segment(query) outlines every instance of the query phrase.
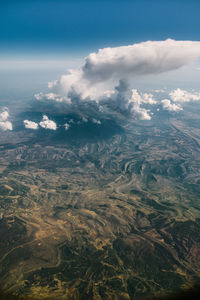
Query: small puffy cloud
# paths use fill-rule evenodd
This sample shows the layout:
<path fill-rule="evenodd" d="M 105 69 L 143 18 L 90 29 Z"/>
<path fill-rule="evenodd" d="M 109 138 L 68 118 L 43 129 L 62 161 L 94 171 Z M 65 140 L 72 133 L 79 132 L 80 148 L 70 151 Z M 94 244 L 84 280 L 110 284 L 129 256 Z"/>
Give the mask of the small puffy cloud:
<path fill-rule="evenodd" d="M 0 114 L 0 121 L 2 122 L 7 120 L 9 116 L 9 114 L 7 108 L 4 108 L 2 112 Z"/>
<path fill-rule="evenodd" d="M 43 93 L 41 92 L 39 93 L 38 93 L 34 95 L 35 99 L 39 101 L 43 100 Z"/>
<path fill-rule="evenodd" d="M 13 130 L 13 128 L 12 123 L 8 120 L 9 116 L 9 113 L 7 108 L 5 107 L 0 113 L 0 129 L 4 131 L 9 130 Z"/>
<path fill-rule="evenodd" d="M 161 101 L 162 107 L 164 110 L 167 110 L 171 112 L 175 112 L 183 110 L 181 106 L 177 104 L 173 103 L 170 103 L 172 102 L 168 99 L 165 99 Z"/>
<path fill-rule="evenodd" d="M 183 90 L 179 88 L 177 88 L 177 89 L 170 92 L 169 95 L 171 99 L 175 102 L 182 102 L 199 101 L 200 99 L 200 93 L 192 93 L 185 90 Z"/>
<path fill-rule="evenodd" d="M 48 116 L 44 115 L 43 114 L 43 118 L 41 122 L 39 123 L 41 127 L 45 129 L 56 130 L 57 128 L 57 126 L 55 122 L 51 120 L 49 120 Z"/>
<path fill-rule="evenodd" d="M 65 123 L 64 126 L 65 130 L 68 130 L 70 126 L 68 123 Z"/>
<path fill-rule="evenodd" d="M 30 129 L 37 130 L 39 126 L 38 127 L 38 123 L 32 121 L 26 120 L 23 121 L 24 123 L 25 128 Z"/>
<path fill-rule="evenodd" d="M 92 122 L 95 124 L 99 124 L 100 126 L 101 122 L 101 121 L 94 118 L 92 118 Z"/>
<path fill-rule="evenodd" d="M 154 93 L 165 93 L 165 90 L 163 89 L 156 89 L 155 88 Z"/>
<path fill-rule="evenodd" d="M 13 127 L 11 122 L 10 121 L 6 121 L 2 122 L 0 120 L 0 129 L 4 131 L 8 130 L 12 131 L 10 130 L 13 130 Z"/>
<path fill-rule="evenodd" d="M 88 122 L 88 119 L 87 118 L 83 116 L 82 119 L 83 122 L 86 123 Z"/>

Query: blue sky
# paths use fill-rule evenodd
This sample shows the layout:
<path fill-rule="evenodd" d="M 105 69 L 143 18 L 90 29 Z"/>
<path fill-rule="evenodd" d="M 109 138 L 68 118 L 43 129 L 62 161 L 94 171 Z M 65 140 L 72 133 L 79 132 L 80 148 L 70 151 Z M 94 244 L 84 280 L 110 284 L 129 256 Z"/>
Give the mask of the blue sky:
<path fill-rule="evenodd" d="M 96 52 L 100 48 L 127 45 L 149 40 L 164 40 L 168 38 L 179 40 L 200 40 L 199 30 L 200 26 L 200 0 L 81 0 L 0 0 L 0 80 L 1 98 L 13 98 L 31 95 L 38 90 L 46 90 L 48 81 L 56 80 L 70 68 L 77 68 L 83 65 L 85 56 L 92 52 Z M 140 88 L 165 87 L 163 86 L 198 88 L 200 83 L 200 61 L 197 66 L 185 67 L 179 70 L 157 76 L 134 78 L 134 86 Z"/>
<path fill-rule="evenodd" d="M 133 44 L 133 43 L 148 40 L 163 40 L 170 37 L 179 40 L 199 40 L 200 17 L 199 19 L 200 5 L 200 0 L 108 0 L 100 0 L 102 1 L 90 0 L 28 0 L 24 1 L 20 0 L 11 1 L 7 0 L 1 0 L 0 5 L 0 56 L 12 58 L 17 57 L 42 57 L 71 56 L 82 56 L 103 47 Z"/>

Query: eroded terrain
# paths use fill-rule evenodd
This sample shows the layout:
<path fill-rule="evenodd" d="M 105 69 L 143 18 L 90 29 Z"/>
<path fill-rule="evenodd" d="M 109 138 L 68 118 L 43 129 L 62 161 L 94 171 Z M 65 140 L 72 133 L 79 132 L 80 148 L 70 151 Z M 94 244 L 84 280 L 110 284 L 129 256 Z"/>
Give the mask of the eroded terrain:
<path fill-rule="evenodd" d="M 39 142 L 21 131 L 3 134 L 0 146 L 0 263 L 1 289 L 14 294 L 39 299 L 136 299 L 150 294 L 163 293 L 187 287 L 199 278 L 200 262 L 200 210 L 199 203 L 200 181 L 200 126 L 198 122 L 198 114 L 188 112 L 181 117 L 166 117 L 161 120 L 155 119 L 147 123 L 130 121 L 123 125 L 123 131 L 107 138 L 94 141 L 69 142 L 66 140 L 52 145 L 44 140 Z"/>

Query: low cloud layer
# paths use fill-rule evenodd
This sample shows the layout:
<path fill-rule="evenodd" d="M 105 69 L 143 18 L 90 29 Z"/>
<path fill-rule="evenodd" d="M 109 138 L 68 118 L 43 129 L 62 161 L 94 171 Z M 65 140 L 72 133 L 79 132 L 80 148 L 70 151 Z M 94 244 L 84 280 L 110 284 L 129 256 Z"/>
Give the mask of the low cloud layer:
<path fill-rule="evenodd" d="M 73 103 L 67 103 L 71 106 L 63 106 L 63 110 L 61 109 L 57 110 L 61 113 L 62 111 L 62 117 L 65 123 L 62 121 L 57 123 L 49 119 L 48 115 L 43 115 L 42 120 L 38 123 L 34 121 L 24 120 L 24 127 L 31 129 L 39 129 L 39 127 L 46 129 L 56 130 L 58 127 L 63 128 L 67 131 L 72 127 L 85 124 L 88 122 L 92 123 L 98 127 L 102 125 L 102 122 L 105 118 L 116 119 L 116 112 L 120 114 L 120 116 L 124 115 L 126 118 L 130 118 L 136 120 L 144 120 L 148 121 L 153 118 L 154 114 L 158 115 L 162 111 L 166 111 L 169 113 L 179 113 L 184 109 L 185 103 L 192 101 L 200 101 L 200 92 L 191 92 L 178 88 L 169 92 L 165 91 L 161 93 L 156 90 L 151 93 L 142 93 L 135 89 L 131 89 L 129 85 L 125 79 L 121 79 L 116 87 L 112 90 L 106 90 L 106 97 L 102 98 L 99 102 L 81 101 L 75 104 Z M 78 117 L 74 119 L 68 116 L 73 110 L 77 113 L 78 111 Z M 60 107 L 60 103 L 59 106 L 52 106 L 52 112 Z M 167 98 L 162 99 L 162 93 L 165 93 Z M 64 111 L 66 111 L 66 118 L 65 116 Z M 8 116 L 4 113 L 5 118 Z M 53 117 L 53 113 L 50 115 Z"/>
<path fill-rule="evenodd" d="M 9 113 L 7 108 L 3 108 L 1 112 L 0 113 L 0 130 L 6 131 L 7 130 L 13 130 L 13 128 L 12 124 L 9 120 Z"/>

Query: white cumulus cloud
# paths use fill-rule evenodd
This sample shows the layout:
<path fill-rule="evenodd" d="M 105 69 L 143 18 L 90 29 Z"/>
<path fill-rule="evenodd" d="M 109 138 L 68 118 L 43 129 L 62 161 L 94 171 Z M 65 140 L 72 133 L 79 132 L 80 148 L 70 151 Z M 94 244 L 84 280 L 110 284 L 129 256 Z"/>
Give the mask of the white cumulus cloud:
<path fill-rule="evenodd" d="M 83 122 L 86 123 L 88 122 L 88 119 L 87 118 L 83 116 L 82 119 Z"/>
<path fill-rule="evenodd" d="M 155 88 L 154 93 L 165 93 L 165 90 L 163 89 L 156 89 Z"/>
<path fill-rule="evenodd" d="M 58 102 L 64 102 L 71 103 L 71 101 L 69 97 L 62 96 L 51 92 L 52 93 L 48 93 L 44 94 L 41 92 L 39 93 L 38 93 L 34 95 L 35 99 L 40 101 L 43 100 L 50 100 Z"/>
<path fill-rule="evenodd" d="M 142 105 L 147 104 L 153 105 L 157 103 L 158 102 L 154 99 L 152 94 L 144 93 L 140 93 L 135 89 L 129 90 L 127 86 L 122 82 L 124 81 L 120 81 L 119 85 L 116 89 L 118 90 L 118 95 L 117 93 L 115 97 L 113 95 L 113 98 L 119 108 L 128 110 L 130 112 L 138 119 L 143 120 L 150 120 L 151 118 L 150 114 L 150 109 L 145 109 L 147 108 L 142 107 Z"/>
<path fill-rule="evenodd" d="M 128 83 L 134 77 L 151 74 L 158 74 L 169 71 L 178 69 L 191 63 L 200 57 L 200 41 L 179 41 L 168 39 L 163 41 L 148 41 L 125 46 L 99 49 L 96 53 L 90 53 L 84 60 L 82 65 L 78 68 L 68 70 L 68 74 L 62 75 L 60 79 L 48 84 L 50 92 L 45 94 L 39 93 L 34 96 L 38 100 L 50 100 L 58 102 L 66 102 L 72 105 L 79 105 L 81 101 L 89 102 L 94 100 L 102 113 L 107 110 L 111 109 L 123 113 L 127 111 L 139 119 L 150 120 L 152 113 L 150 110 L 150 106 L 158 103 L 152 94 L 146 93 L 139 93 L 137 90 L 129 88 Z M 189 93 L 178 88 L 170 93 L 170 99 L 175 102 L 185 102 L 200 99 L 200 95 Z M 171 111 L 176 111 L 181 110 L 181 107 L 172 103 L 167 99 L 163 100 L 168 100 L 161 103 L 162 107 Z M 40 122 L 40 126 L 46 128 L 48 122 L 53 122 L 45 119 Z M 157 93 L 165 92 L 162 90 L 156 90 Z M 56 125 L 54 121 L 54 130 Z"/>
<path fill-rule="evenodd" d="M 150 121 L 151 117 L 149 114 L 150 110 L 143 107 L 141 106 L 148 105 L 153 105 L 157 103 L 152 94 L 146 93 L 139 93 L 137 89 L 130 89 L 130 88 L 126 80 L 122 79 L 121 79 L 115 89 L 114 93 L 110 93 L 110 98 L 107 99 L 102 102 L 100 102 L 100 104 L 102 103 L 107 104 L 114 109 L 119 108 L 122 112 L 127 111 L 133 114 L 137 119 L 145 120 L 149 119 Z"/>
<path fill-rule="evenodd" d="M 172 102 L 168 99 L 165 99 L 161 101 L 162 106 L 164 110 L 167 110 L 171 112 L 179 111 L 183 110 L 181 106 L 177 104 L 173 103 L 170 103 Z"/>
<path fill-rule="evenodd" d="M 101 123 L 101 121 L 94 118 L 93 117 L 92 121 L 95 125 L 96 124 L 100 125 Z"/>
<path fill-rule="evenodd" d="M 4 108 L 2 112 L 0 114 L 0 121 L 2 121 L 2 122 L 7 120 L 9 116 L 9 114 L 7 108 Z"/>
<path fill-rule="evenodd" d="M 71 126 L 67 123 L 64 124 L 65 130 L 68 130 L 70 127 Z"/>
<path fill-rule="evenodd" d="M 4 131 L 9 130 L 13 130 L 13 128 L 12 123 L 8 120 L 9 116 L 9 113 L 7 108 L 5 107 L 0 113 L 0 129 Z"/>
<path fill-rule="evenodd" d="M 41 127 L 45 129 L 56 130 L 57 128 L 57 127 L 56 123 L 48 118 L 48 116 L 44 115 L 43 114 L 43 118 L 41 122 L 39 123 Z"/>
<path fill-rule="evenodd" d="M 23 121 L 24 123 L 25 128 L 30 129 L 37 130 L 39 126 L 38 127 L 38 123 L 32 121 L 26 120 Z"/>
<path fill-rule="evenodd" d="M 114 81 L 118 80 L 122 78 L 128 79 L 135 76 L 150 74 L 157 74 L 168 71 L 177 69 L 192 62 L 197 58 L 200 57 L 200 42 L 190 41 L 177 41 L 170 39 L 163 41 L 151 41 L 125 46 L 101 49 L 96 53 L 89 54 L 81 68 L 69 70 L 68 74 L 61 76 L 61 79 L 51 83 L 49 83 L 49 87 L 54 89 L 56 92 L 63 93 L 70 97 L 70 93 L 79 95 L 82 100 L 88 98 L 95 100 L 100 97 L 105 96 L 106 91 L 110 91 L 109 81 L 111 86 Z"/>
<path fill-rule="evenodd" d="M 196 92 L 192 93 L 185 90 L 183 90 L 179 88 L 178 88 L 174 90 L 169 93 L 170 98 L 175 102 L 182 102 L 199 101 L 200 99 L 200 93 Z"/>
<path fill-rule="evenodd" d="M 153 74 L 165 72 L 171 70 L 177 69 L 192 62 L 192 61 L 200 56 L 200 42 L 186 41 L 177 41 L 170 39 L 163 41 L 149 41 L 131 45 L 112 48 L 107 48 L 101 49 L 96 53 L 91 53 L 86 59 L 85 65 L 82 69 L 86 78 L 89 78 L 90 81 L 104 81 L 114 76 L 120 77 L 121 78 L 128 75 L 134 75 Z"/>
<path fill-rule="evenodd" d="M 134 102 L 140 104 L 144 103 L 146 104 L 150 104 L 152 105 L 157 103 L 157 102 L 154 98 L 152 94 L 146 93 L 139 93 L 136 89 L 132 89 L 132 93 L 131 98 L 129 101 L 130 102 Z"/>
<path fill-rule="evenodd" d="M 151 117 L 149 113 L 151 111 L 148 109 L 142 108 L 140 105 L 136 104 L 134 104 L 132 108 L 132 113 L 135 115 L 137 119 L 142 120 L 151 120 Z"/>

